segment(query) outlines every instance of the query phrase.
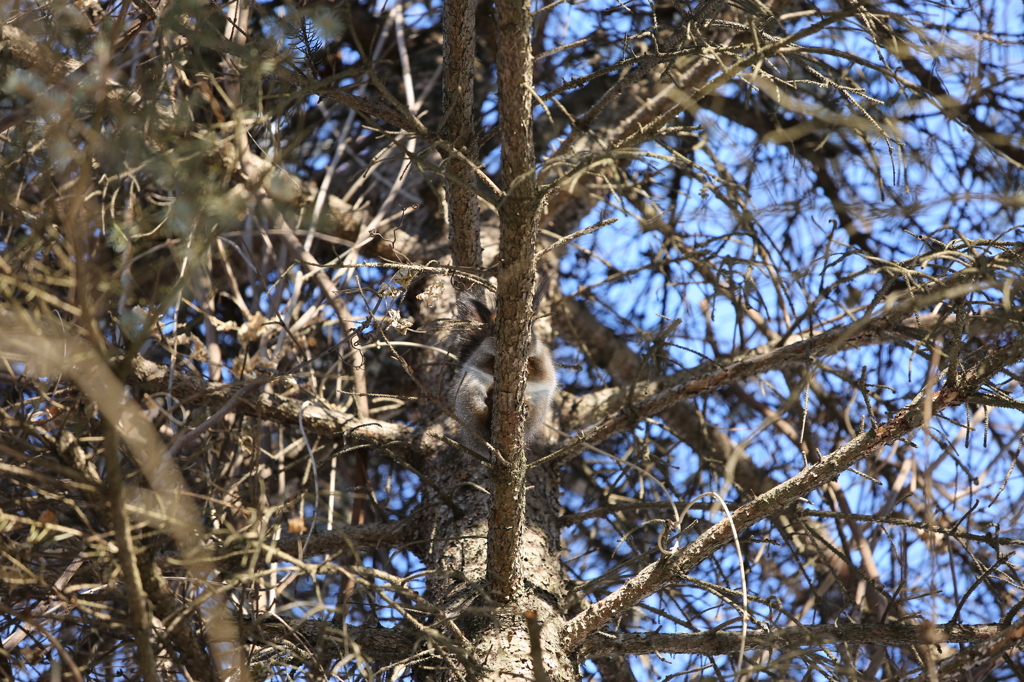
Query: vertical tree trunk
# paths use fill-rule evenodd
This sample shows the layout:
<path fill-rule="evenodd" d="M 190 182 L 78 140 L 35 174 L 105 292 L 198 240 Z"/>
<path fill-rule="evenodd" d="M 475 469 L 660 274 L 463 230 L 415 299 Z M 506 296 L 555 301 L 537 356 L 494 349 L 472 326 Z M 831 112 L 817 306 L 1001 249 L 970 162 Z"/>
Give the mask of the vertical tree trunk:
<path fill-rule="evenodd" d="M 539 466 L 527 475 L 526 508 L 521 559 L 525 570 L 524 588 L 518 598 L 507 604 L 495 604 L 486 591 L 487 538 L 491 484 L 488 468 L 481 462 L 459 451 L 445 450 L 425 461 L 423 475 L 449 494 L 462 515 L 456 515 L 431 486 L 424 505 L 433 511 L 429 530 L 430 544 L 422 558 L 436 573 L 429 580 L 427 599 L 455 619 L 449 624 L 434 625 L 444 634 L 457 640 L 459 631 L 473 647 L 470 660 L 437 662 L 443 668 L 431 676 L 438 681 L 464 679 L 483 680 L 532 679 L 568 682 L 580 679 L 575 661 L 561 646 L 561 635 L 566 618 L 564 609 L 565 581 L 561 558 L 557 469 Z M 544 673 L 534 672 L 526 612 L 533 610 L 541 627 L 541 645 Z"/>

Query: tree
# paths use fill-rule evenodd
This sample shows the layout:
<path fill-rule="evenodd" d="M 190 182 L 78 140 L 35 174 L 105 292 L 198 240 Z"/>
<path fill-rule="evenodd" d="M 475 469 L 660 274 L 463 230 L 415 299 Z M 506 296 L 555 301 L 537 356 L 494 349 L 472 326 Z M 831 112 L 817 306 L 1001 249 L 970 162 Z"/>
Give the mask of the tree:
<path fill-rule="evenodd" d="M 1022 321 L 1021 13 L 998 2 L 535 2 L 393 2 L 8 2 L 0 36 L 2 154 L 0 300 L 3 403 L 0 620 L 6 678 L 143 679 L 619 680 L 642 679 L 1010 679 L 1024 675 L 1019 559 Z M 492 291 L 496 353 L 489 447 L 467 447 L 450 408 L 456 341 L 467 329 L 454 304 Z M 552 346 L 562 386 L 539 442 L 524 444 L 525 380 L 533 333 Z"/>

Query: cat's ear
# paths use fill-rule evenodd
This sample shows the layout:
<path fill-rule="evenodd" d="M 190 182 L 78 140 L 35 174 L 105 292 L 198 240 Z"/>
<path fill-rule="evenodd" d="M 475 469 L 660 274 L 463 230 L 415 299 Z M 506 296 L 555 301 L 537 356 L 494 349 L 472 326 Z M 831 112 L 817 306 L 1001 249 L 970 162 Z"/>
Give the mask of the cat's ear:
<path fill-rule="evenodd" d="M 468 322 L 478 323 L 484 325 L 492 325 L 494 320 L 494 313 L 491 307 L 484 301 L 476 297 L 464 297 L 459 301 L 458 308 L 459 318 Z"/>
<path fill-rule="evenodd" d="M 479 452 L 484 451 L 490 436 L 494 365 L 493 312 L 486 302 L 476 297 L 460 295 L 457 307 L 458 321 L 454 350 L 458 358 L 458 366 L 452 387 L 449 395 L 452 409 L 459 422 L 459 441 L 464 445 Z"/>
<path fill-rule="evenodd" d="M 479 347 L 483 340 L 493 335 L 494 314 L 492 308 L 485 301 L 475 297 L 465 296 L 460 296 L 457 305 L 457 323 L 453 349 L 459 360 L 460 364 L 464 364 L 468 359 Z"/>
<path fill-rule="evenodd" d="M 492 413 L 495 360 L 494 319 L 493 307 L 479 298 L 467 296 L 459 298 L 458 315 L 461 325 L 456 347 L 459 365 L 450 395 L 453 410 L 460 422 L 460 441 L 466 446 L 478 449 L 489 439 Z M 557 387 L 557 376 L 550 349 L 535 333 L 532 339 L 527 369 L 525 412 L 525 438 L 528 445 L 538 437 L 550 412 L 550 406 Z"/>
<path fill-rule="evenodd" d="M 533 299 L 533 310 L 535 318 L 540 310 L 541 304 L 546 294 L 551 281 L 550 275 L 545 272 L 538 272 L 536 286 Z"/>

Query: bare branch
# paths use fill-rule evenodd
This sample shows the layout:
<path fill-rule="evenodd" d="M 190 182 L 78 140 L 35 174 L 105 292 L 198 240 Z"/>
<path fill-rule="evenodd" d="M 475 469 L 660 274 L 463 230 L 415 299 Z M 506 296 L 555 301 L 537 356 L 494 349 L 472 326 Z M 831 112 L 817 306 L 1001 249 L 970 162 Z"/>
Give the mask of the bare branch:
<path fill-rule="evenodd" d="M 747 633 L 745 637 L 740 632 L 652 633 L 625 633 L 614 635 L 595 633 L 589 636 L 580 647 L 580 654 L 590 657 L 692 653 L 708 656 L 731 654 L 740 651 L 741 642 L 746 650 L 783 650 L 804 646 L 816 647 L 832 643 L 859 643 L 903 647 L 944 643 L 978 643 L 1004 630 L 1000 624 L 970 625 L 952 623 L 937 625 L 929 623 L 912 624 L 896 623 L 879 624 L 801 625 L 777 628 L 768 633 L 755 631 Z"/>
<path fill-rule="evenodd" d="M 674 582 L 732 539 L 734 532 L 742 532 L 757 522 L 777 512 L 833 478 L 859 460 L 881 447 L 906 438 L 924 422 L 926 398 L 930 399 L 931 408 L 935 414 L 946 408 L 962 404 L 996 372 L 1024 357 L 1024 337 L 1018 335 L 1011 342 L 995 351 L 971 368 L 962 385 L 948 386 L 929 397 L 922 393 L 887 422 L 860 435 L 792 478 L 739 508 L 730 518 L 724 519 L 698 537 L 695 541 L 647 566 L 610 596 L 588 607 L 566 625 L 565 646 L 573 647 L 610 620 L 648 596 Z"/>

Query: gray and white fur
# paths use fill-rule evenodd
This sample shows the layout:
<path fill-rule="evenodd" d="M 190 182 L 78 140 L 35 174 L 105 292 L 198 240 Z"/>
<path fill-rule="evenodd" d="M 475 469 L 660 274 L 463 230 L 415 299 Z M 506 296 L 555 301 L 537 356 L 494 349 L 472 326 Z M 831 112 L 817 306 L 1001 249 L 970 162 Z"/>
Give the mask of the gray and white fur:
<path fill-rule="evenodd" d="M 486 452 L 484 441 L 490 441 L 493 399 L 496 340 L 494 336 L 493 310 L 480 299 L 471 298 L 459 302 L 459 318 L 471 325 L 462 335 L 457 346 L 459 367 L 450 395 L 453 411 L 460 421 L 461 442 L 472 449 Z M 549 347 L 533 332 L 528 362 L 525 404 L 525 441 L 528 446 L 537 438 L 550 411 L 551 402 L 557 387 L 556 373 Z"/>

